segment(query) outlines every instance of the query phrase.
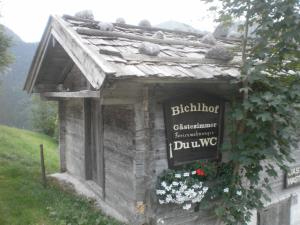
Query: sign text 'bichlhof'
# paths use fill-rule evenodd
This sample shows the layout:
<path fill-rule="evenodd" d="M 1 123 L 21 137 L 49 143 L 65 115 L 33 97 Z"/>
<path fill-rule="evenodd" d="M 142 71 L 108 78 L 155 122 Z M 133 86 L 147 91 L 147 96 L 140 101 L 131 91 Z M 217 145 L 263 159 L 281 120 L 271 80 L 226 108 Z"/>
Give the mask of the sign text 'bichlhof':
<path fill-rule="evenodd" d="M 172 167 L 180 165 L 201 159 L 218 159 L 218 148 L 222 140 L 222 132 L 224 108 L 224 103 L 217 98 L 196 96 L 198 97 L 189 97 L 172 99 L 165 102 L 164 107 L 166 131 L 169 166 Z"/>

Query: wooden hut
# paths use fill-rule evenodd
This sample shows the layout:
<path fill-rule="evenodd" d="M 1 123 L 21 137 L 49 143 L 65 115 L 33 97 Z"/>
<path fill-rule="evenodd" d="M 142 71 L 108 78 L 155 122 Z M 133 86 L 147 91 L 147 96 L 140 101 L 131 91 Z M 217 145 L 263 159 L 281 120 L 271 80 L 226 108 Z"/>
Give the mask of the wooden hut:
<path fill-rule="evenodd" d="M 92 20 L 68 16 L 56 16 L 50 18 L 30 69 L 24 88 L 28 93 L 39 93 L 43 99 L 59 101 L 59 142 L 61 170 L 76 187 L 80 184 L 93 193 L 103 211 L 129 224 L 168 224 L 172 225 L 191 224 L 214 224 L 214 220 L 207 212 L 199 213 L 187 212 L 178 207 L 160 206 L 155 197 L 155 187 L 157 176 L 175 162 L 167 163 L 170 156 L 166 142 L 166 125 L 163 107 L 166 100 L 188 96 L 203 98 L 211 97 L 226 100 L 234 93 L 235 87 L 229 82 L 239 75 L 239 52 L 231 53 L 225 49 L 236 50 L 240 43 L 226 38 L 216 40 L 212 37 L 194 33 L 175 31 L 147 26 L 134 26 L 121 23 L 107 24 Z M 286 192 L 284 196 L 290 196 L 291 192 Z M 298 204 L 294 210 L 300 209 Z M 299 218 L 294 224 L 300 223 Z"/>

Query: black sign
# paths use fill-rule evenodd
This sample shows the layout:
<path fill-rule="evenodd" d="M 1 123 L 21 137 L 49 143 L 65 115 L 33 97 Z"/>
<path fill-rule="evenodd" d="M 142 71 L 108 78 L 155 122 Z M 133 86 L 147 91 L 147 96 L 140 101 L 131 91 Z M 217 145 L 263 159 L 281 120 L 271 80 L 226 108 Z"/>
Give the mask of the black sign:
<path fill-rule="evenodd" d="M 295 186 L 300 185 L 300 166 L 292 168 L 291 168 L 289 172 L 287 174 L 286 172 L 285 179 L 285 187 L 287 188 Z"/>
<path fill-rule="evenodd" d="M 167 138 L 167 150 L 169 165 L 171 167 L 182 165 L 200 159 L 218 159 L 218 149 L 222 141 L 223 129 L 224 102 L 220 99 L 201 95 L 193 97 L 188 97 L 172 99 L 165 102 L 164 107 L 166 132 Z"/>

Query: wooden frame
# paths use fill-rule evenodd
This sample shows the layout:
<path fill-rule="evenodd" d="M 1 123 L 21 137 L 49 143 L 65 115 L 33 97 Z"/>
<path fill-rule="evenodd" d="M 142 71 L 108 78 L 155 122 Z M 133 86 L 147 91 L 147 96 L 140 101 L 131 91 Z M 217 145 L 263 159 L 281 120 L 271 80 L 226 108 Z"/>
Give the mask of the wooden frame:
<path fill-rule="evenodd" d="M 100 91 L 96 91 L 84 90 L 83 91 L 69 92 L 49 92 L 41 93 L 42 98 L 43 97 L 50 98 L 100 98 Z"/>

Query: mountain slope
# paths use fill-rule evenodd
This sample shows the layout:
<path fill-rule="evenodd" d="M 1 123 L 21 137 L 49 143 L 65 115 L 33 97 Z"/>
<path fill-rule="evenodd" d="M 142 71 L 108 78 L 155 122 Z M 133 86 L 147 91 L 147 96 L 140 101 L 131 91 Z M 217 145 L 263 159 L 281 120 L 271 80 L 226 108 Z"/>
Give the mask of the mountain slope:
<path fill-rule="evenodd" d="M 187 24 L 171 20 L 169 21 L 168 21 L 161 23 L 155 26 L 157 27 L 165 29 L 175 30 L 179 31 L 192 32 L 199 33 L 203 33 L 203 32 L 198 30 L 191 26 Z"/>
<path fill-rule="evenodd" d="M 21 40 L 15 33 L 7 28 L 5 28 L 6 33 L 12 38 L 12 46 L 10 50 L 15 59 L 13 64 L 10 67 L 8 71 L 0 75 L 0 124 L 3 124 L 16 127 L 30 129 L 32 128 L 30 119 L 31 111 L 31 98 L 22 90 L 25 79 L 35 51 L 38 43 L 26 43 Z"/>

